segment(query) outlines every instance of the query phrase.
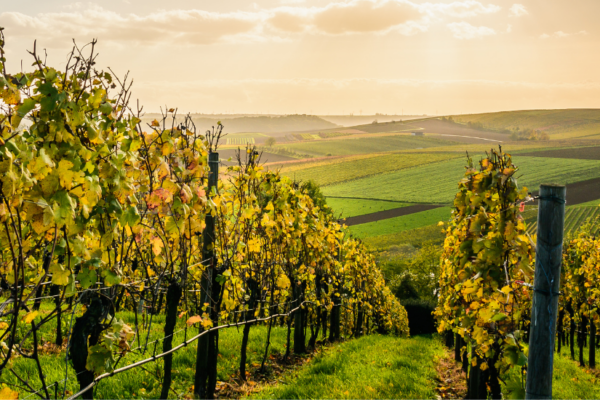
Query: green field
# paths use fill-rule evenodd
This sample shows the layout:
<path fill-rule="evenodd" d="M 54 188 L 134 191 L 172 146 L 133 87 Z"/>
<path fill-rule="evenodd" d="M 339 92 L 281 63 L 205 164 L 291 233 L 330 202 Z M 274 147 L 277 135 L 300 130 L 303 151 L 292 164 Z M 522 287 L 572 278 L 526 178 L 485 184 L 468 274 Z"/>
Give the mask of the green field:
<path fill-rule="evenodd" d="M 419 212 L 412 214 L 382 220 L 353 226 L 349 228 L 351 233 L 357 237 L 364 238 L 373 236 L 388 235 L 423 227 L 437 223 L 441 221 L 448 221 L 450 217 L 451 207 L 441 207 L 435 209 Z"/>
<path fill-rule="evenodd" d="M 454 120 L 461 123 L 474 122 L 479 122 L 485 127 L 497 130 L 518 128 L 522 129 L 526 128 L 545 131 L 556 138 L 566 139 L 567 138 L 584 137 L 600 133 L 600 110 L 596 109 L 569 109 L 565 110 L 535 110 L 503 112 L 479 114 L 453 116 Z"/>
<path fill-rule="evenodd" d="M 567 208 L 565 212 L 565 218 L 564 235 L 575 234 L 578 228 L 589 220 L 594 220 L 600 218 L 600 207 L 598 207 L 598 200 L 595 200 L 596 204 L 591 206 L 579 205 Z M 524 216 L 524 217 L 528 223 L 527 232 L 531 234 L 537 234 L 537 211 L 534 211 L 534 215 Z M 596 223 L 589 229 L 591 229 L 590 233 L 595 234 L 600 230 L 600 225 Z"/>
<path fill-rule="evenodd" d="M 399 170 L 421 165 L 429 164 L 463 157 L 463 155 L 455 153 L 436 153 L 432 154 L 422 153 L 411 154 L 399 153 L 359 159 L 352 159 L 345 161 L 336 161 L 335 163 L 323 164 L 302 169 L 295 168 L 288 171 L 283 168 L 282 173 L 300 180 L 314 180 L 322 186 L 325 186 L 380 174 Z"/>
<path fill-rule="evenodd" d="M 290 151 L 301 154 L 309 154 L 314 156 L 363 154 L 386 151 L 395 151 L 411 149 L 421 149 L 452 144 L 454 143 L 446 140 L 424 137 L 415 137 L 407 135 L 395 135 L 393 136 L 380 136 L 352 139 L 329 140 L 314 142 L 283 144 L 277 147 L 283 147 Z"/>
<path fill-rule="evenodd" d="M 430 203 L 447 204 L 452 201 L 456 193 L 458 183 L 464 173 L 465 160 L 459 159 L 438 163 L 425 165 L 344 183 L 323 188 L 323 193 L 328 196 L 368 198 L 420 203 Z M 532 191 L 537 190 L 541 183 L 556 183 L 565 184 L 600 177 L 600 161 L 590 160 L 584 160 L 515 156 L 514 161 L 520 168 L 517 177 L 522 176 L 518 181 L 521 186 L 525 186 Z"/>
<path fill-rule="evenodd" d="M 405 203 L 389 201 L 350 199 L 327 198 L 327 204 L 333 209 L 336 216 L 340 215 L 345 218 L 367 214 L 408 206 L 411 203 Z"/>
<path fill-rule="evenodd" d="M 420 228 L 388 234 L 383 234 L 364 238 L 363 241 L 368 248 L 375 251 L 384 251 L 388 250 L 394 246 L 411 246 L 417 248 L 421 247 L 427 243 L 434 243 L 440 245 L 443 243 L 444 237 L 442 230 L 437 224 L 437 223 Z"/>
<path fill-rule="evenodd" d="M 401 338 L 374 334 L 347 342 L 315 358 L 309 365 L 302 368 L 294 378 L 285 380 L 282 384 L 266 389 L 252 397 L 258 399 L 356 399 L 360 398 L 385 399 L 423 399 L 435 397 L 435 358 L 441 356 L 444 350 L 439 340 L 426 336 L 417 336 L 410 338 Z"/>

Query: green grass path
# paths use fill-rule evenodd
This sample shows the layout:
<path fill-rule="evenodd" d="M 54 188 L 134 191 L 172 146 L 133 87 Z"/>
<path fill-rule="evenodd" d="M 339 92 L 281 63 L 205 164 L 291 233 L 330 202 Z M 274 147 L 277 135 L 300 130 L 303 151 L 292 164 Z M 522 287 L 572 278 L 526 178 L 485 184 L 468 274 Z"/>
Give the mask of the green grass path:
<path fill-rule="evenodd" d="M 294 399 L 299 398 L 337 398 L 341 399 L 350 398 L 399 398 L 404 399 L 435 398 L 435 374 L 434 357 L 443 355 L 443 349 L 440 341 L 426 336 L 416 336 L 409 338 L 402 338 L 374 334 L 341 344 L 319 356 L 315 357 L 309 365 L 301 369 L 296 376 L 288 378 L 283 384 L 267 388 L 252 398 Z"/>

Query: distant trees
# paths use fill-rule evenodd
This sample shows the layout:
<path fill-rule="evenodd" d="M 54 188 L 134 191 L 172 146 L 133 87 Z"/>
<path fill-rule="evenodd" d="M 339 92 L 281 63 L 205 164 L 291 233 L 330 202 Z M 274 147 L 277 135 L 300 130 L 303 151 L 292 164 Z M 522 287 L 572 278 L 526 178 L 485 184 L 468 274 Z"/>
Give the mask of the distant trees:
<path fill-rule="evenodd" d="M 273 137 L 269 137 L 265 142 L 266 146 L 272 147 L 273 146 L 276 144 L 276 139 Z"/>
<path fill-rule="evenodd" d="M 535 130 L 530 128 L 527 128 L 522 130 L 518 127 L 511 132 L 510 136 L 511 140 L 516 141 L 531 140 L 535 141 L 544 140 L 549 140 L 549 136 L 548 133 L 539 130 Z"/>

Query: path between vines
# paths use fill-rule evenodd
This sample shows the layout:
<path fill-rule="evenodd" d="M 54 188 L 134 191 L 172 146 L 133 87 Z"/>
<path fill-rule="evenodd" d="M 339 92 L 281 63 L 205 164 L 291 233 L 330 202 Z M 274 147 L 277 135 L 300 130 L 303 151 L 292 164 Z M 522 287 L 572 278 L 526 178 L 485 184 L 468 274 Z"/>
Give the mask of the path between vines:
<path fill-rule="evenodd" d="M 400 338 L 393 336 L 373 334 L 336 345 L 317 355 L 308 363 L 299 368 L 283 374 L 276 385 L 267 385 L 257 388 L 250 398 L 337 398 L 342 399 L 351 398 L 434 398 L 437 373 L 435 367 L 436 360 L 443 355 L 444 350 L 439 340 L 430 336 L 416 336 L 409 338 Z"/>

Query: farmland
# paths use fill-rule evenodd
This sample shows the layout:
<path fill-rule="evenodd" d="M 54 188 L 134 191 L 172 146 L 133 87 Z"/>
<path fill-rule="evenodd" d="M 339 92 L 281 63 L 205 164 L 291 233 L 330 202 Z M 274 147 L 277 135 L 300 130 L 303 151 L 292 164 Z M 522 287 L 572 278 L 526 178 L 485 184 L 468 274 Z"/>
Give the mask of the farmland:
<path fill-rule="evenodd" d="M 462 123 L 473 122 L 481 123 L 485 127 L 495 130 L 500 130 L 520 128 L 526 128 L 545 131 L 556 138 L 568 139 L 569 138 L 586 137 L 596 135 L 600 133 L 600 111 L 595 109 L 573 109 L 569 110 L 539 110 L 504 112 L 455 116 L 454 120 Z"/>
<path fill-rule="evenodd" d="M 282 173 L 291 175 L 300 180 L 313 180 L 317 182 L 322 186 L 326 186 L 367 177 L 395 171 L 426 164 L 431 164 L 461 157 L 462 155 L 454 153 L 439 153 L 434 154 L 422 153 L 402 154 L 383 154 L 378 156 L 366 158 L 358 158 L 347 160 L 341 159 L 334 163 L 324 164 L 312 167 L 308 166 L 302 169 L 298 168 L 288 169 L 284 167 Z"/>
<path fill-rule="evenodd" d="M 585 230 L 593 234 L 597 234 L 600 228 L 600 207 L 597 205 L 585 206 L 579 206 L 567 207 L 565 215 L 565 226 L 564 230 L 565 236 L 574 235 L 581 226 L 590 221 L 591 226 Z M 537 215 L 534 210 L 533 213 L 526 214 L 524 217 L 528 223 L 528 227 L 527 232 L 531 234 L 537 234 Z"/>
<path fill-rule="evenodd" d="M 412 149 L 422 149 L 452 144 L 451 141 L 426 137 L 415 137 L 408 135 L 392 135 L 390 136 L 378 136 L 354 139 L 350 138 L 337 140 L 329 140 L 309 142 L 292 143 L 278 146 L 297 153 L 308 154 L 313 156 L 365 154 L 369 153 L 385 151 L 394 151 Z"/>
<path fill-rule="evenodd" d="M 456 185 L 464 171 L 465 160 L 458 159 L 439 163 L 425 165 L 335 185 L 325 187 L 323 191 L 327 196 L 368 198 L 420 203 L 450 203 L 456 191 Z M 515 163 L 519 166 L 522 177 L 519 181 L 520 186 L 526 186 L 531 190 L 536 190 L 541 182 L 566 183 L 575 182 L 600 177 L 600 162 L 592 160 L 579 160 L 527 157 L 515 157 Z"/>
<path fill-rule="evenodd" d="M 408 203 L 404 203 L 392 201 L 368 200 L 356 199 L 327 198 L 327 204 L 335 211 L 336 215 L 340 215 L 344 218 L 357 216 L 403 207 L 409 205 Z"/>
<path fill-rule="evenodd" d="M 441 207 L 431 210 L 423 211 L 408 215 L 352 226 L 349 228 L 351 233 L 360 238 L 389 234 L 393 234 L 424 227 L 429 225 L 436 224 L 440 221 L 447 221 L 450 217 L 451 207 Z"/>

